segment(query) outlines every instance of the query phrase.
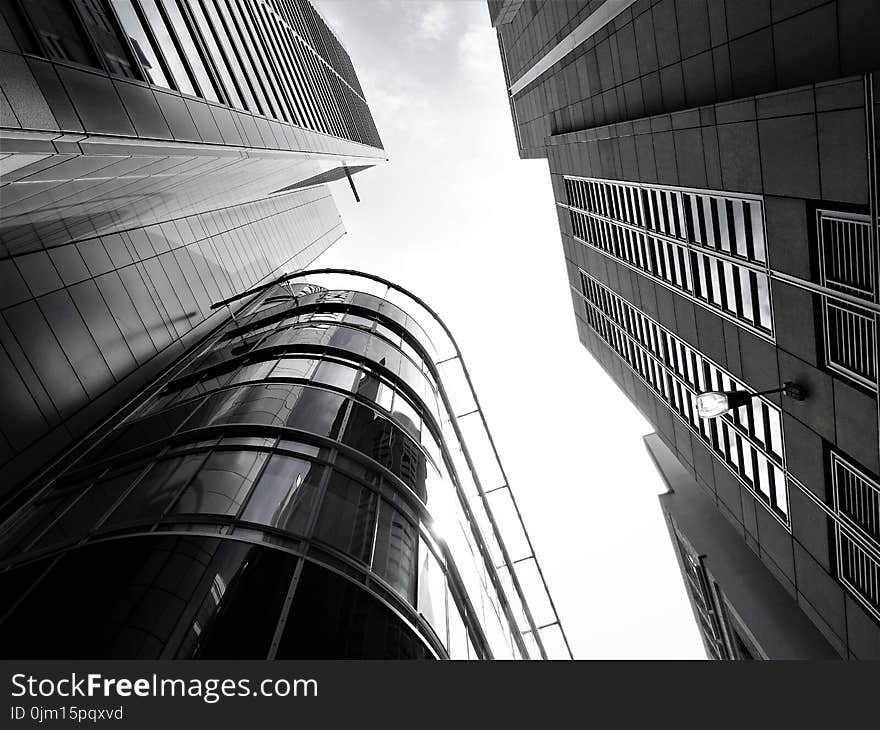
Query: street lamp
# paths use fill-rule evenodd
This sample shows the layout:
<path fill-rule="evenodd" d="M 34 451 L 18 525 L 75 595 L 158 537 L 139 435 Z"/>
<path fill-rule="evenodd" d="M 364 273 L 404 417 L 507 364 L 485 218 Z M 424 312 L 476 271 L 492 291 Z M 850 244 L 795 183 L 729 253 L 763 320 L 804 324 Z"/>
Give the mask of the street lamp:
<path fill-rule="evenodd" d="M 747 404 L 751 399 L 759 396 L 781 392 L 794 400 L 803 401 L 807 394 L 804 388 L 792 382 L 786 382 L 782 387 L 750 394 L 744 391 L 716 391 L 708 392 L 697 395 L 696 400 L 697 413 L 702 418 L 714 418 L 735 409 Z"/>

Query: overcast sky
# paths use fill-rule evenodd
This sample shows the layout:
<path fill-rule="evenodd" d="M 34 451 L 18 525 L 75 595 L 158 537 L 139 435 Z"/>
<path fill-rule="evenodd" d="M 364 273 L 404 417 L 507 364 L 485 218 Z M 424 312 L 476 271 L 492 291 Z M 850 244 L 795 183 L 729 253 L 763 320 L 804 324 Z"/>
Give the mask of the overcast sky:
<path fill-rule="evenodd" d="M 432 2 L 376 0 L 312 0 L 351 54 L 390 161 L 354 177 L 362 202 L 356 205 L 346 181 L 331 186 L 348 232 L 317 264 L 362 269 L 400 283 L 422 297 L 442 316 L 458 340 L 576 658 L 705 658 L 656 495 L 665 489 L 640 439 L 652 429 L 578 341 L 547 163 L 518 158 L 495 35 L 484 1 Z"/>

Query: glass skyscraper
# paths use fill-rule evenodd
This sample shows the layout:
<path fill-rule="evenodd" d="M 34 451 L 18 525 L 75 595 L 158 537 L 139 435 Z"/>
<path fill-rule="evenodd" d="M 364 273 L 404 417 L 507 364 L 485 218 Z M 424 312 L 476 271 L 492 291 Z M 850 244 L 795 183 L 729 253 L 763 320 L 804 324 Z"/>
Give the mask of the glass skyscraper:
<path fill-rule="evenodd" d="M 880 52 L 876 37 L 880 5 L 854 0 L 779 2 L 772 0 L 595 0 L 567 3 L 490 1 L 520 156 L 548 159 L 579 339 L 654 426 L 658 436 L 725 521 L 713 522 L 719 535 L 728 530 L 782 587 L 785 598 L 807 617 L 836 657 L 880 658 L 880 480 L 877 385 L 880 260 L 877 250 L 876 92 Z M 768 394 L 715 420 L 698 418 L 694 398 L 705 391 L 766 391 L 794 381 L 808 393 L 804 401 Z M 789 657 L 802 622 L 774 621 L 774 632 L 790 632 Z M 754 653 L 773 658 L 777 640 Z M 813 656 L 823 655 L 811 637 L 804 645 Z M 728 591 L 729 616 L 738 615 Z"/>
<path fill-rule="evenodd" d="M 212 316 L 209 304 L 286 271 L 307 266 L 345 232 L 325 182 L 349 175 L 386 159 L 349 55 L 308 1 L 48 0 L 3 0 L 0 4 L 0 204 L 0 392 L 7 409 L 0 425 L 0 506 L 5 511 L 26 486 L 194 342 L 222 322 L 223 315 Z"/>
<path fill-rule="evenodd" d="M 0 655 L 5 657 L 232 658 L 535 658 L 571 655 L 456 345 L 441 321 L 414 296 L 369 275 L 283 279 L 281 273 L 302 271 L 345 232 L 326 184 L 384 161 L 384 151 L 351 61 L 340 42 L 306 0 L 0 0 L 0 394 Z"/>
<path fill-rule="evenodd" d="M 0 573 L 0 642 L 5 656 L 171 658 L 568 658 L 569 650 L 457 347 L 442 322 L 423 303 L 397 286 L 366 274 L 322 274 L 264 286 L 230 299 L 228 322 L 163 377 L 81 456 L 38 492 L 4 528 L 0 557 L 7 569 Z"/>

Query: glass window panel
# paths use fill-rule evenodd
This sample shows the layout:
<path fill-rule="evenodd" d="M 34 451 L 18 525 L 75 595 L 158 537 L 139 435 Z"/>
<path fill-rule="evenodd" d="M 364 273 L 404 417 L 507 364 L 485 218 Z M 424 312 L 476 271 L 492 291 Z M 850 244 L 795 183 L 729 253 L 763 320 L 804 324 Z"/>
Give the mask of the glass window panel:
<path fill-rule="evenodd" d="M 32 502 L 19 511 L 14 518 L 4 524 L 4 530 L 0 535 L 0 543 L 3 547 L 2 554 L 16 556 L 55 521 L 70 505 L 82 491 L 86 489 L 94 477 L 90 477 L 74 485 L 68 484 L 63 485 L 64 493 L 58 493 L 54 490 Z"/>
<path fill-rule="evenodd" d="M 754 309 L 752 301 L 751 286 L 749 278 L 749 270 L 739 267 L 737 268 L 738 282 L 738 286 L 741 297 L 743 311 L 742 315 L 748 322 L 754 322 Z"/>
<path fill-rule="evenodd" d="M 418 413 L 412 405 L 400 393 L 395 393 L 392 411 L 392 417 L 409 433 L 418 441 L 420 439 L 421 425 L 421 419 Z"/>
<path fill-rule="evenodd" d="M 344 396 L 315 388 L 304 388 L 287 419 L 287 426 L 308 431 L 333 438 L 338 436 L 347 406 L 348 401 Z"/>
<path fill-rule="evenodd" d="M 372 330 L 375 321 L 357 314 L 347 313 L 343 319 L 345 323 L 360 327 L 366 330 Z"/>
<path fill-rule="evenodd" d="M 773 468 L 776 508 L 787 516 L 788 512 L 787 487 L 785 477 L 781 469 L 774 466 Z"/>
<path fill-rule="evenodd" d="M 349 353 L 356 356 L 361 356 L 368 351 L 368 344 L 371 340 L 371 336 L 367 333 L 351 327 L 343 326 L 337 326 L 334 330 L 328 342 L 330 346 L 344 350 Z"/>
<path fill-rule="evenodd" d="M 399 372 L 400 362 L 402 354 L 388 343 L 376 337 L 372 337 L 365 354 L 367 358 L 381 365 L 395 375 Z"/>
<path fill-rule="evenodd" d="M 416 572 L 418 533 L 413 523 L 387 502 L 382 501 L 380 505 L 377 531 L 372 564 L 372 570 L 383 578 L 410 604 L 415 605 Z"/>
<path fill-rule="evenodd" d="M 751 221 L 754 250 L 754 257 L 756 261 L 764 262 L 766 256 L 765 252 L 764 231 L 762 209 L 761 203 L 756 202 L 749 205 Z"/>
<path fill-rule="evenodd" d="M 424 659 L 430 656 L 422 641 L 387 607 L 356 584 L 320 566 L 306 563 L 303 568 L 291 609 L 278 649 L 277 659 Z"/>
<path fill-rule="evenodd" d="M 317 368 L 313 380 L 318 383 L 322 383 L 333 386 L 346 391 L 352 391 L 355 384 L 359 379 L 360 372 L 355 368 L 339 363 L 327 361 L 322 361 Z"/>
<path fill-rule="evenodd" d="M 216 61 L 216 68 L 226 92 L 232 106 L 243 109 L 245 108 L 234 83 L 228 67 L 224 61 L 222 52 L 218 46 L 212 30 L 198 2 L 187 4 L 200 30 L 200 36 L 208 51 L 208 56 Z"/>
<path fill-rule="evenodd" d="M 228 51 L 231 64 L 238 77 L 240 86 L 248 97 L 250 103 L 256 102 L 253 111 L 271 117 L 272 112 L 262 88 L 259 77 L 252 64 L 247 51 L 252 51 L 248 40 L 247 47 L 240 32 L 231 15 L 227 4 L 222 0 L 217 0 L 216 5 L 222 17 L 222 24 L 212 3 L 208 3 L 208 9 L 222 42 L 229 45 Z"/>
<path fill-rule="evenodd" d="M 769 499 L 770 495 L 770 485 L 767 460 L 762 454 L 756 452 L 756 457 L 758 469 L 757 474 L 757 483 L 758 489 L 763 495 Z"/>
<path fill-rule="evenodd" d="M 741 256 L 748 257 L 746 227 L 750 222 L 745 220 L 746 211 L 750 205 L 746 202 L 737 200 L 732 203 L 733 207 L 736 253 Z"/>
<path fill-rule="evenodd" d="M 196 93 L 186 67 L 180 56 L 168 27 L 156 4 L 157 0 L 140 0 L 140 4 L 146 16 L 148 22 L 167 62 L 177 87 L 181 92 L 192 95 Z M 185 27 L 177 32 L 186 33 Z"/>
<path fill-rule="evenodd" d="M 768 330 L 772 330 L 772 316 L 770 302 L 770 294 L 768 286 L 767 277 L 760 274 L 755 276 L 757 284 L 757 291 L 759 310 L 759 322 L 761 326 Z"/>
<path fill-rule="evenodd" d="M 310 379 L 317 366 L 318 360 L 307 358 L 282 358 L 272 371 L 271 377 L 282 378 L 289 378 Z"/>
<path fill-rule="evenodd" d="M 117 33 L 115 22 L 109 14 L 105 5 L 99 0 L 76 0 L 80 15 L 88 30 L 103 56 L 110 73 L 130 78 L 140 79 L 140 75 L 132 61 L 129 51 L 123 44 L 120 37 Z"/>
<path fill-rule="evenodd" d="M 370 489 L 335 471 L 329 482 L 321 506 L 314 536 L 365 563 L 369 563 L 372 550 L 378 500 L 377 494 Z"/>
<path fill-rule="evenodd" d="M 763 402 L 758 398 L 751 399 L 752 417 L 752 421 L 753 429 L 752 434 L 758 442 L 765 443 L 765 434 L 763 413 L 765 407 Z"/>
<path fill-rule="evenodd" d="M 735 291 L 736 291 L 736 285 L 734 269 L 733 265 L 725 261 L 723 264 L 725 287 L 725 308 L 730 312 L 736 315 L 737 311 Z"/>
<path fill-rule="evenodd" d="M 131 485 L 143 470 L 143 465 L 138 468 L 108 479 L 100 480 L 84 493 L 40 539 L 34 547 L 39 548 L 60 542 L 79 539 L 86 535 Z"/>
<path fill-rule="evenodd" d="M 95 57 L 90 43 L 84 33 L 72 8 L 67 0 L 24 0 L 23 5 L 38 35 L 50 58 L 76 62 L 98 68 L 101 66 Z"/>
<path fill-rule="evenodd" d="M 773 452 L 781 457 L 783 454 L 783 447 L 781 425 L 781 412 L 775 408 L 768 407 L 767 410 L 770 432 L 770 442 L 768 445 Z"/>
<path fill-rule="evenodd" d="M 719 240 L 720 248 L 726 252 L 731 252 L 731 235 L 732 231 L 729 230 L 728 221 L 728 209 L 731 202 L 720 199 L 716 200 L 718 211 L 719 232 L 720 236 Z"/>
<path fill-rule="evenodd" d="M 285 425 L 285 421 L 302 393 L 302 386 L 275 383 L 266 385 L 253 385 L 227 389 L 208 397 L 200 409 L 191 420 L 191 426 L 212 425 L 227 423 L 257 423 L 273 425 Z"/>
<path fill-rule="evenodd" d="M 373 374 L 362 373 L 356 388 L 355 392 L 360 395 L 370 400 L 383 409 L 387 411 L 391 411 L 394 397 L 394 390 L 386 383 Z"/>
<path fill-rule="evenodd" d="M 274 361 L 269 360 L 247 365 L 238 369 L 229 380 L 229 384 L 240 383 L 250 381 L 257 381 L 264 380 L 272 369 Z"/>
<path fill-rule="evenodd" d="M 268 456 L 267 452 L 253 451 L 218 451 L 211 454 L 193 480 L 182 493 L 172 511 L 176 513 L 194 513 L 232 515 L 236 514 L 250 491 Z"/>
<path fill-rule="evenodd" d="M 287 100 L 279 86 L 280 75 L 274 71 L 266 53 L 265 39 L 256 28 L 251 9 L 234 1 L 227 3 L 239 26 L 239 30 L 244 38 L 256 69 L 266 87 L 266 92 L 269 101 L 273 106 L 275 116 L 279 119 L 290 122 L 294 121 L 287 106 Z"/>
<path fill-rule="evenodd" d="M 175 0 L 161 0 L 162 4 L 168 15 L 171 26 L 174 30 L 177 38 L 181 43 L 187 62 L 192 70 L 199 87 L 202 96 L 210 101 L 218 102 L 219 98 L 212 79 L 206 68 L 201 55 L 190 33 L 189 27 L 182 16 Z"/>
<path fill-rule="evenodd" d="M 324 468 L 307 460 L 275 453 L 269 460 L 252 492 L 241 518 L 246 521 L 273 526 L 300 535 L 305 534 L 310 517 L 314 512 L 317 494 Z M 305 445 L 296 444 L 293 448 L 299 448 Z"/>
<path fill-rule="evenodd" d="M 143 26 L 136 12 L 131 0 L 111 0 L 124 31 L 128 36 L 140 64 L 147 76 L 148 83 L 168 88 L 172 88 L 163 70 L 156 51 Z"/>
<path fill-rule="evenodd" d="M 446 618 L 446 579 L 441 565 L 428 546 L 423 536 L 419 535 L 419 568 L 417 609 L 434 629 L 444 647 L 448 645 Z"/>
<path fill-rule="evenodd" d="M 197 471 L 205 459 L 207 453 L 203 452 L 160 461 L 151 468 L 132 491 L 108 518 L 105 526 L 134 522 L 153 522 L 161 516 L 170 502 Z"/>

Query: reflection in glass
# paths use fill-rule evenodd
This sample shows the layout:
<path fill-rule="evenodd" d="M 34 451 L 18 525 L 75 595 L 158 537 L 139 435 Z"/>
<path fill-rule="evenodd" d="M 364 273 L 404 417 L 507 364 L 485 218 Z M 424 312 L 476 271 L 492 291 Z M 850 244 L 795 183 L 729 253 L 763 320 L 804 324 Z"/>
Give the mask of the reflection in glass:
<path fill-rule="evenodd" d="M 195 95 L 195 90 L 186 67 L 179 54 L 170 32 L 156 4 L 156 0 L 140 0 L 140 4 L 146 16 L 148 22 L 169 66 L 178 90 L 189 95 Z"/>
<path fill-rule="evenodd" d="M 322 504 L 314 536 L 365 563 L 369 563 L 372 547 L 378 500 L 376 493 L 364 486 L 338 473 L 334 473 L 329 482 Z"/>
<path fill-rule="evenodd" d="M 415 604 L 417 532 L 415 526 L 396 509 L 383 500 L 380 507 L 372 570 L 385 579 L 409 604 Z"/>
<path fill-rule="evenodd" d="M 323 468 L 306 460 L 284 455 L 276 454 L 271 457 L 254 489 L 242 515 L 242 520 L 273 526 L 300 535 L 305 533 L 309 519 L 314 509 L 318 487 L 323 473 Z"/>
<path fill-rule="evenodd" d="M 67 0 L 24 0 L 23 4 L 29 18 L 50 58 L 79 63 L 93 67 L 100 68 L 99 64 L 73 10 L 69 5 Z"/>
<path fill-rule="evenodd" d="M 184 54 L 194 74 L 202 96 L 207 100 L 215 102 L 219 100 L 214 84 L 202 60 L 201 54 L 197 48 L 193 39 L 190 34 L 189 28 L 182 16 L 175 0 L 161 0 L 163 7 L 167 13 L 172 27 L 183 49 Z"/>
<path fill-rule="evenodd" d="M 105 526 L 117 525 L 132 522 L 152 522 L 161 517 L 170 502 L 189 481 L 206 458 L 207 452 L 203 452 L 160 461 L 152 466 L 132 491 L 113 512 L 108 519 Z"/>
<path fill-rule="evenodd" d="M 147 77 L 147 81 L 152 84 L 168 88 L 172 88 L 163 70 L 156 51 L 143 26 L 136 12 L 131 0 L 111 0 L 124 31 L 128 36 L 139 62 Z"/>
<path fill-rule="evenodd" d="M 416 634 L 388 608 L 357 585 L 317 565 L 307 562 L 304 566 L 296 587 L 290 616 L 285 626 L 277 654 L 277 659 L 428 659 L 433 658 Z"/>
<path fill-rule="evenodd" d="M 176 513 L 194 513 L 235 515 L 247 496 L 267 457 L 266 452 L 252 451 L 218 451 L 211 454 L 196 476 L 183 492 L 172 510 Z"/>

